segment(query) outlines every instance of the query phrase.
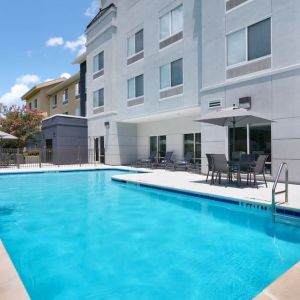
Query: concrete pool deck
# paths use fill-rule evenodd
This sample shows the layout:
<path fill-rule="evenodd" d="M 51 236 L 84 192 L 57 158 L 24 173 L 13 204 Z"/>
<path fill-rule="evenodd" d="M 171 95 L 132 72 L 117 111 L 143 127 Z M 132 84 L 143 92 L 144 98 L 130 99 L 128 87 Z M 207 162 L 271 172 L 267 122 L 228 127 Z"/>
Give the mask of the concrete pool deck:
<path fill-rule="evenodd" d="M 216 184 L 211 185 L 206 181 L 206 177 L 205 175 L 176 171 L 177 172 L 162 170 L 148 170 L 150 173 L 136 173 L 117 175 L 113 176 L 114 179 L 130 183 L 141 184 L 157 187 L 197 193 L 205 195 L 213 195 L 219 197 L 225 197 L 240 200 L 244 200 L 250 203 L 258 203 L 266 205 L 271 205 L 272 191 L 273 182 L 268 182 L 268 188 L 266 188 L 263 182 L 259 182 L 258 188 L 247 186 L 244 182 L 240 187 L 233 185 L 224 186 L 224 180 L 222 185 Z M 298 210 L 300 210 L 300 185 L 289 184 L 289 202 L 281 204 L 280 207 Z M 276 196 L 276 201 L 280 202 L 284 202 L 284 194 Z M 279 191 L 284 189 L 284 184 L 278 183 L 277 190 Z"/>
<path fill-rule="evenodd" d="M 30 299 L 26 290 L 11 260 L 10 259 L 8 254 L 0 239 L 0 300 L 25 300 Z"/>
<path fill-rule="evenodd" d="M 258 189 L 248 186 L 244 184 L 240 187 L 233 185 L 226 187 L 223 185 L 211 185 L 206 182 L 206 176 L 197 174 L 177 171 L 177 172 L 162 170 L 136 169 L 129 167 L 114 167 L 103 165 L 83 165 L 80 167 L 77 165 L 66 166 L 23 169 L 4 169 L 0 170 L 0 175 L 11 174 L 19 174 L 48 172 L 71 171 L 108 170 L 116 170 L 143 171 L 147 173 L 131 173 L 118 175 L 114 175 L 113 178 L 120 181 L 135 184 L 141 184 L 149 186 L 170 189 L 176 191 L 190 192 L 205 195 L 212 195 L 216 197 L 234 199 L 252 204 L 249 208 L 257 208 L 257 205 L 268 206 L 271 204 L 271 192 L 273 183 L 269 181 L 267 189 L 260 181 Z M 25 288 L 0 239 L 0 299 L 30 299 Z M 299 287 L 300 279 L 300 262 L 284 274 L 262 292 L 256 299 L 276 299 L 281 300 L 292 299 L 290 300 L 299 299 L 300 295 Z M 294 210 L 300 210 L 300 185 L 289 184 L 289 203 L 280 205 L 284 208 Z M 285 195 L 280 195 L 275 199 L 278 201 L 283 201 Z M 284 184 L 278 184 L 278 191 L 284 188 Z"/>

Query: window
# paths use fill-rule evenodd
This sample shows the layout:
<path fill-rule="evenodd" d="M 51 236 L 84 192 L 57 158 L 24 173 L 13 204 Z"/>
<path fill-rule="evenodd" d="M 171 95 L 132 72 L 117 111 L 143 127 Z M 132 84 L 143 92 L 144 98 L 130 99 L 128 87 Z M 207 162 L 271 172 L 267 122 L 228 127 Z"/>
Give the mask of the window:
<path fill-rule="evenodd" d="M 253 125 L 249 127 L 249 132 L 246 127 L 237 127 L 233 132 L 233 128 L 230 128 L 229 133 L 229 147 L 230 159 L 235 160 L 239 160 L 241 155 L 247 153 L 247 149 L 249 148 L 251 154 L 257 156 L 261 154 L 268 154 L 269 156 L 268 161 L 271 161 L 271 125 Z"/>
<path fill-rule="evenodd" d="M 183 6 L 181 5 L 167 13 L 160 18 L 160 40 L 165 39 L 183 30 Z"/>
<path fill-rule="evenodd" d="M 143 29 L 134 34 L 128 38 L 128 48 L 127 53 L 128 57 L 132 56 L 144 50 L 143 33 Z"/>
<path fill-rule="evenodd" d="M 226 11 L 232 10 L 233 9 L 248 1 L 249 0 L 226 0 Z"/>
<path fill-rule="evenodd" d="M 188 152 L 192 152 L 194 155 L 193 154 L 193 159 L 194 163 L 198 163 L 201 164 L 201 133 L 191 133 L 189 134 L 184 134 L 184 154 L 185 156 Z"/>
<path fill-rule="evenodd" d="M 33 103 L 29 102 L 29 110 L 32 110 L 32 104 Z"/>
<path fill-rule="evenodd" d="M 57 95 L 54 95 L 52 98 L 52 109 L 55 109 L 57 106 Z"/>
<path fill-rule="evenodd" d="M 128 80 L 128 99 L 130 99 L 140 97 L 144 95 L 144 80 L 143 75 L 139 75 L 138 77 L 132 78 Z"/>
<path fill-rule="evenodd" d="M 65 115 L 69 115 L 69 113 L 67 112 L 62 113 Z"/>
<path fill-rule="evenodd" d="M 161 159 L 161 158 L 165 157 L 166 153 L 166 136 L 164 135 L 162 136 L 150 136 L 150 153 L 153 152 L 157 152 L 157 159 Z"/>
<path fill-rule="evenodd" d="M 104 106 L 104 89 L 102 88 L 103 89 L 98 90 L 93 93 L 93 107 L 96 108 Z"/>
<path fill-rule="evenodd" d="M 78 96 L 80 95 L 80 83 L 76 83 L 75 88 L 75 95 Z"/>
<path fill-rule="evenodd" d="M 95 73 L 103 69 L 104 67 L 104 51 L 102 51 L 102 52 L 95 56 L 94 55 L 93 62 L 93 72 Z"/>
<path fill-rule="evenodd" d="M 227 55 L 228 65 L 233 65 L 238 63 L 243 62 L 246 60 L 246 40 L 245 29 L 236 32 L 229 35 L 228 34 L 227 41 Z"/>
<path fill-rule="evenodd" d="M 250 61 L 258 58 L 267 56 L 271 54 L 271 19 L 269 18 L 239 31 L 232 33 L 227 36 L 227 65 L 229 66 L 244 62 Z"/>
<path fill-rule="evenodd" d="M 63 104 L 67 104 L 68 102 L 69 96 L 68 89 L 66 89 L 64 90 L 63 99 Z"/>
<path fill-rule="evenodd" d="M 158 150 L 157 145 L 157 136 L 151 136 L 150 139 L 150 154 L 153 152 L 157 152 L 155 153 L 159 152 L 156 150 Z"/>
<path fill-rule="evenodd" d="M 38 105 L 37 99 L 35 99 L 34 102 L 34 109 L 37 109 Z"/>
<path fill-rule="evenodd" d="M 271 54 L 271 22 L 270 18 L 268 19 L 260 22 L 248 27 L 248 60 L 251 60 L 266 56 Z"/>
<path fill-rule="evenodd" d="M 160 68 L 160 89 L 164 89 L 172 87 L 183 84 L 183 61 L 184 60 L 180 59 L 175 61 L 170 64 L 165 65 L 161 67 Z"/>

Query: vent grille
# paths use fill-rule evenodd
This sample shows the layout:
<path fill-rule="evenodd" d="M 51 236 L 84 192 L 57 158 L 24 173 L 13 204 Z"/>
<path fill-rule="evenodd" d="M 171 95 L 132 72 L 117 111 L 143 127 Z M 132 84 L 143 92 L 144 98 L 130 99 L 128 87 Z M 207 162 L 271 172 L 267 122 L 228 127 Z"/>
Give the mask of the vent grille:
<path fill-rule="evenodd" d="M 209 108 L 220 108 L 221 106 L 221 100 L 211 100 L 213 101 L 209 101 Z"/>

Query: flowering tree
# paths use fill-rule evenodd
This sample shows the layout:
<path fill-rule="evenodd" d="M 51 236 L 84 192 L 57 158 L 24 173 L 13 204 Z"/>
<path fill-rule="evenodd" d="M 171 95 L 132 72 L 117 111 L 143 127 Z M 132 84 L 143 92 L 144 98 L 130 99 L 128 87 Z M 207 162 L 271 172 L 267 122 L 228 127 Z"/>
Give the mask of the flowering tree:
<path fill-rule="evenodd" d="M 11 106 L 6 113 L 5 116 L 0 118 L 0 122 L 1 130 L 8 133 L 18 137 L 18 140 L 14 141 L 2 141 L 3 146 L 9 146 L 13 145 L 20 148 L 24 147 L 29 139 L 35 139 L 35 135 L 40 132 L 41 126 L 41 122 L 43 118 L 43 114 L 39 111 L 27 109 L 26 106 L 21 107 L 17 106 Z"/>

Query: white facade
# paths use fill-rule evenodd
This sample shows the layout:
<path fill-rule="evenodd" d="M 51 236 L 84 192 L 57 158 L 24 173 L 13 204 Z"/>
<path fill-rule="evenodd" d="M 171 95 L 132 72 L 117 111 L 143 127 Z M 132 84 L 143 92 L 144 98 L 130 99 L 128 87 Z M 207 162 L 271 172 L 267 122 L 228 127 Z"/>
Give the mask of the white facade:
<path fill-rule="evenodd" d="M 184 1 L 183 6 L 181 1 L 137 1 L 129 0 L 127 1 L 114 1 L 116 7 L 110 7 L 87 31 L 87 116 L 89 120 L 89 127 L 90 147 L 93 147 L 94 139 L 100 136 L 105 136 L 105 163 L 114 165 L 131 163 L 138 158 L 146 158 L 149 154 L 150 136 L 167 135 L 167 150 L 173 151 L 178 160 L 183 157 L 183 134 L 188 133 L 200 132 L 200 124 L 193 121 L 200 115 L 199 79 L 198 48 L 200 27 L 198 25 L 200 10 L 196 9 L 199 2 L 194 0 Z M 176 41 L 161 49 L 160 28 L 160 18 L 182 5 L 183 15 L 182 20 L 183 21 L 182 30 L 170 33 L 170 38 L 175 37 Z M 160 67 L 182 59 L 183 77 L 183 83 L 175 86 L 163 89 L 160 88 Z M 128 64 L 128 39 L 143 29 L 143 50 L 136 54 L 142 54 L 142 58 L 132 64 Z M 128 100 L 128 80 L 143 74 L 144 82 L 144 93 L 141 97 Z M 104 74 L 95 79 L 95 74 L 93 70 L 93 61 L 95 56 L 104 50 Z M 93 94 L 96 90 L 104 88 L 104 106 L 100 108 L 93 108 Z M 104 1 L 102 7 L 106 7 L 113 1 Z M 182 36 L 176 39 L 176 35 L 181 32 Z M 109 128 L 105 127 L 105 122 L 109 122 Z M 199 15 L 195 15 L 195 11 L 199 11 Z M 161 94 L 168 96 L 162 98 Z M 173 27 L 180 26 L 176 23 Z"/>
<path fill-rule="evenodd" d="M 166 147 L 168 151 L 174 151 L 175 158 L 182 158 L 184 153 L 183 134 L 202 133 L 202 170 L 206 171 L 206 153 L 225 153 L 229 155 L 229 129 L 196 123 L 195 119 L 211 110 L 209 102 L 220 101 L 221 107 L 228 107 L 234 104 L 239 105 L 239 98 L 251 97 L 251 110 L 267 114 L 274 122 L 270 124 L 257 124 L 261 126 L 270 126 L 270 147 L 273 175 L 282 161 L 287 161 L 290 167 L 290 176 L 292 181 L 300 182 L 300 99 L 300 4 L 299 0 L 245 0 L 241 1 L 227 0 L 204 1 L 196 0 L 136 0 L 108 1 L 102 0 L 104 12 L 87 30 L 87 116 L 89 120 L 89 135 L 91 148 L 95 137 L 104 136 L 106 164 L 125 164 L 149 155 L 150 149 L 150 136 L 167 135 Z M 183 79 L 182 85 L 161 90 L 160 67 L 182 59 Z M 144 83 L 142 96 L 128 100 L 128 80 L 143 74 Z M 138 36 L 134 43 L 132 37 L 143 29 L 143 50 L 128 58 L 128 42 L 130 38 L 131 48 L 139 43 Z M 93 73 L 94 56 L 104 51 L 104 72 L 101 76 Z M 182 33 L 176 31 L 179 23 L 172 24 L 172 11 L 182 4 L 183 18 Z M 161 39 L 161 19 L 168 14 L 170 15 L 170 38 Z M 104 106 L 100 108 L 93 108 L 93 93 L 104 87 Z M 247 138 L 247 152 L 252 152 L 253 143 L 249 126 Z M 166 17 L 163 24 L 169 24 Z"/>

